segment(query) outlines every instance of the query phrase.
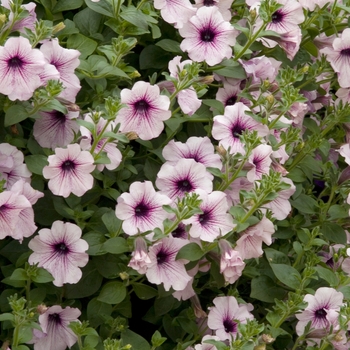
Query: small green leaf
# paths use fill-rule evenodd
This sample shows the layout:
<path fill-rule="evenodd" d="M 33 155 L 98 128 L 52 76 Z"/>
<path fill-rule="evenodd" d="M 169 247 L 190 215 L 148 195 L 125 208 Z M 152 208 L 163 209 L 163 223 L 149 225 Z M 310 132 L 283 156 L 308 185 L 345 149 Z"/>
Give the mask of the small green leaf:
<path fill-rule="evenodd" d="M 204 253 L 198 244 L 194 243 L 189 243 L 181 248 L 177 254 L 176 259 L 177 260 L 181 259 L 185 259 L 191 261 L 195 261 L 200 259 L 204 254 Z"/>
<path fill-rule="evenodd" d="M 181 54 L 183 53 L 181 49 L 180 48 L 180 43 L 179 43 L 176 41 L 169 39 L 163 39 L 156 43 L 157 46 L 161 47 L 164 51 Z"/>
<path fill-rule="evenodd" d="M 110 282 L 106 284 L 105 284 L 102 289 L 99 296 L 98 296 L 97 300 L 108 304 L 116 304 L 121 303 L 124 299 L 126 295 L 126 288 L 123 283 L 119 282 Z"/>
<path fill-rule="evenodd" d="M 299 212 L 306 214 L 314 214 L 316 211 L 317 206 L 317 202 L 312 198 L 309 196 L 305 194 L 300 194 L 298 198 L 295 200 L 291 200 L 291 202 L 292 206 L 299 210 Z"/>
<path fill-rule="evenodd" d="M 136 283 L 136 282 L 132 284 L 135 293 L 140 299 L 145 300 L 147 300 L 155 297 L 158 295 L 158 291 L 155 289 L 151 287 L 141 283 Z"/>
<path fill-rule="evenodd" d="M 36 276 L 33 276 L 32 279 L 34 282 L 39 283 L 47 283 L 53 281 L 54 279 L 53 277 L 49 272 L 42 268 L 39 268 L 38 267 Z"/>
<path fill-rule="evenodd" d="M 112 238 L 107 240 L 103 245 L 102 249 L 103 249 L 109 253 L 114 254 L 121 254 L 129 251 L 130 250 L 128 245 L 125 239 L 121 237 L 114 237 Z"/>
<path fill-rule="evenodd" d="M 11 280 L 24 281 L 28 280 L 29 279 L 27 274 L 25 270 L 21 268 L 17 268 L 19 269 L 14 270 L 11 276 L 10 277 Z"/>
<path fill-rule="evenodd" d="M 342 227 L 335 223 L 328 222 L 324 222 L 322 225 L 320 230 L 324 237 L 330 241 L 336 243 L 345 245 L 347 242 L 347 238 L 345 230 Z"/>
<path fill-rule="evenodd" d="M 277 279 L 289 287 L 296 289 L 300 287 L 300 281 L 301 277 L 299 272 L 294 268 L 291 266 L 283 264 L 276 264 L 270 263 L 270 265 Z"/>
<path fill-rule="evenodd" d="M 315 267 L 314 267 L 318 274 L 321 278 L 328 282 L 331 287 L 335 287 L 338 286 L 339 282 L 338 277 L 333 273 L 335 272 L 327 268 L 325 268 L 321 266 L 317 266 Z"/>
<path fill-rule="evenodd" d="M 25 157 L 25 162 L 29 170 L 33 173 L 38 175 L 42 175 L 43 168 L 49 164 L 46 156 L 42 155 L 29 155 Z"/>
<path fill-rule="evenodd" d="M 20 122 L 26 119 L 30 116 L 24 106 L 20 105 L 13 105 L 6 111 L 4 125 L 6 127 Z"/>
<path fill-rule="evenodd" d="M 13 322 L 14 320 L 14 315 L 11 313 L 2 313 L 4 314 L 0 314 L 0 321 L 9 321 Z"/>

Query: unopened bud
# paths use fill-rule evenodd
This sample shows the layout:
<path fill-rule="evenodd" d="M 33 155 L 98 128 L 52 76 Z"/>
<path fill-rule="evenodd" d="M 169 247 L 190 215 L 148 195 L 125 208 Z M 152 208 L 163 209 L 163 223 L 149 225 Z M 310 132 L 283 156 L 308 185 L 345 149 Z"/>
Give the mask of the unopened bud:
<path fill-rule="evenodd" d="M 268 79 L 267 79 L 263 81 L 263 85 L 266 89 L 267 88 L 270 86 L 270 83 Z"/>
<path fill-rule="evenodd" d="M 41 315 L 45 313 L 48 309 L 48 307 L 46 305 L 42 304 L 41 304 L 37 306 L 37 312 Z"/>
<path fill-rule="evenodd" d="M 223 146 L 219 145 L 220 146 L 216 146 L 215 148 L 218 154 L 222 156 L 225 156 L 227 153 L 227 151 Z"/>
<path fill-rule="evenodd" d="M 129 274 L 126 272 L 121 272 L 120 274 L 119 272 L 119 277 L 123 280 L 127 280 L 129 278 Z"/>
<path fill-rule="evenodd" d="M 5 14 L 1 14 L 0 17 L 0 28 L 3 26 L 6 21 L 6 19 L 7 19 Z"/>
<path fill-rule="evenodd" d="M 250 16 L 254 22 L 255 18 L 256 20 L 257 13 L 255 9 L 251 9 L 250 12 Z"/>
<path fill-rule="evenodd" d="M 338 334 L 335 335 L 333 339 L 335 342 L 341 342 L 343 340 L 343 336 L 342 335 L 338 333 Z"/>
<path fill-rule="evenodd" d="M 55 34 L 60 31 L 64 29 L 66 27 L 64 23 L 62 22 L 59 23 L 52 28 L 52 33 Z"/>
<path fill-rule="evenodd" d="M 266 100 L 267 100 L 269 104 L 273 104 L 274 100 L 275 100 L 273 95 L 271 94 L 267 96 L 266 95 Z"/>
<path fill-rule="evenodd" d="M 258 344 L 260 345 L 256 345 L 254 348 L 254 350 L 265 350 L 266 348 L 266 344 Z"/>
<path fill-rule="evenodd" d="M 272 165 L 272 169 L 276 172 L 278 172 L 282 174 L 282 176 L 286 176 L 288 173 L 288 171 L 280 164 L 275 161 L 273 161 L 271 165 Z"/>
<path fill-rule="evenodd" d="M 309 67 L 310 66 L 306 65 L 302 68 L 302 72 L 305 73 L 307 73 L 309 71 Z"/>
<path fill-rule="evenodd" d="M 134 140 L 138 138 L 139 137 L 137 133 L 133 131 L 129 132 L 124 135 L 129 139 L 127 140 Z"/>
<path fill-rule="evenodd" d="M 213 82 L 214 80 L 214 76 L 212 75 L 207 75 L 209 76 L 200 77 L 199 82 L 205 84 L 209 84 Z"/>
<path fill-rule="evenodd" d="M 267 344 L 270 344 L 274 342 L 275 341 L 275 337 L 274 339 L 270 334 L 263 334 L 261 338 L 263 339 L 261 340 Z"/>
<path fill-rule="evenodd" d="M 129 76 L 131 79 L 140 77 L 141 75 L 136 69 L 135 71 L 129 74 Z"/>

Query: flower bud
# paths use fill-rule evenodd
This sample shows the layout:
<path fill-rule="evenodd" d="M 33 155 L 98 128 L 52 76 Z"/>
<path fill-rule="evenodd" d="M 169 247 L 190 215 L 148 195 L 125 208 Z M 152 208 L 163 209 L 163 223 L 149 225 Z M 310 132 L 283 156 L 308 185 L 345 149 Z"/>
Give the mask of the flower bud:
<path fill-rule="evenodd" d="M 140 77 L 141 76 L 139 72 L 136 70 L 135 71 L 129 74 L 129 76 L 131 79 Z"/>
<path fill-rule="evenodd" d="M 53 26 L 52 30 L 52 34 L 56 34 L 58 32 L 62 30 L 66 27 L 64 23 L 62 22 L 58 23 L 57 25 Z"/>
<path fill-rule="evenodd" d="M 136 132 L 130 131 L 132 132 L 128 132 L 124 135 L 129 139 L 127 140 L 134 140 L 138 138 L 138 134 Z"/>

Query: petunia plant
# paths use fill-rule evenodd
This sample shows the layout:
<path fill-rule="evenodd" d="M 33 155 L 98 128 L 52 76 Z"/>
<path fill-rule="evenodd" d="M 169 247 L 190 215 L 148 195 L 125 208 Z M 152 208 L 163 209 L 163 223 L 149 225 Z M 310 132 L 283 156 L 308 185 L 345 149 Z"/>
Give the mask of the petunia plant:
<path fill-rule="evenodd" d="M 100 0 L 0 0 L 0 345 L 2 350 L 242 350 L 350 349 L 350 0 Z"/>

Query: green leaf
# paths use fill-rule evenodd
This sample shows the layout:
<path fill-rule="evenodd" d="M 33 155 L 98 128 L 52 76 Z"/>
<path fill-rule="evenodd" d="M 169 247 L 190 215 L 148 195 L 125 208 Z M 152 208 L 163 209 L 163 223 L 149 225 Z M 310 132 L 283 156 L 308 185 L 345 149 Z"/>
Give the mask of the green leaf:
<path fill-rule="evenodd" d="M 349 212 L 347 208 L 342 205 L 332 205 L 329 209 L 328 213 L 330 217 L 330 220 L 333 220 L 347 218 L 349 217 Z"/>
<path fill-rule="evenodd" d="M 19 268 L 15 270 L 14 270 L 11 276 L 10 277 L 11 280 L 25 281 L 29 279 L 27 274 L 25 270 L 23 268 Z"/>
<path fill-rule="evenodd" d="M 147 300 L 155 297 L 158 295 L 158 291 L 155 289 L 151 287 L 141 283 L 135 283 L 137 282 L 133 283 L 132 284 L 133 288 L 135 293 L 138 297 L 139 298 L 143 300 Z"/>
<path fill-rule="evenodd" d="M 128 344 L 132 345 L 132 349 L 143 350 L 149 350 L 151 349 L 149 343 L 142 337 L 129 329 L 127 329 L 121 334 L 121 338 L 123 342 L 123 346 Z"/>
<path fill-rule="evenodd" d="M 42 175 L 43 168 L 49 164 L 46 156 L 42 155 L 29 155 L 25 157 L 25 162 L 29 170 L 33 173 L 38 175 Z"/>
<path fill-rule="evenodd" d="M 161 336 L 161 334 L 157 329 L 153 335 L 151 339 L 152 346 L 155 348 L 159 347 L 160 346 L 165 342 L 167 338 Z"/>
<path fill-rule="evenodd" d="M 181 248 L 179 251 L 176 256 L 176 260 L 183 259 L 185 259 L 191 261 L 195 261 L 200 259 L 204 254 L 204 253 L 199 245 L 195 243 L 189 243 Z"/>
<path fill-rule="evenodd" d="M 307 41 L 303 46 L 303 48 L 307 50 L 312 56 L 317 57 L 318 55 L 318 49 L 316 45 L 311 41 Z"/>
<path fill-rule="evenodd" d="M 52 11 L 54 13 L 58 13 L 64 11 L 72 10 L 73 9 L 77 9 L 81 7 L 83 3 L 83 0 L 58 0 Z"/>
<path fill-rule="evenodd" d="M 112 306 L 100 301 L 96 299 L 98 298 L 94 298 L 88 303 L 87 310 L 87 315 L 89 322 L 90 325 L 95 328 L 104 323 L 105 322 L 107 317 L 110 316 L 113 310 Z"/>
<path fill-rule="evenodd" d="M 335 223 L 328 222 L 324 222 L 322 225 L 320 230 L 324 237 L 330 241 L 335 243 L 347 245 L 347 238 L 345 230 L 342 227 Z"/>
<path fill-rule="evenodd" d="M 275 282 L 269 277 L 265 275 L 260 276 L 256 277 L 251 280 L 251 292 L 250 297 L 264 302 L 273 303 L 275 298 L 279 299 L 283 299 L 286 293 L 285 290 L 277 286 Z"/>
<path fill-rule="evenodd" d="M 94 2 L 90 0 L 85 0 L 86 5 L 91 9 L 96 12 L 104 15 L 109 17 L 113 17 L 114 16 L 112 7 L 111 3 L 107 0 L 101 0 L 98 2 Z"/>
<path fill-rule="evenodd" d="M 328 282 L 331 287 L 335 287 L 338 286 L 339 282 L 338 277 L 333 273 L 335 272 L 327 268 L 325 268 L 321 266 L 316 266 L 315 269 L 321 278 Z"/>
<path fill-rule="evenodd" d="M 87 7 L 81 11 L 80 11 L 75 15 L 73 19 L 76 26 L 80 31 L 81 34 L 91 37 L 96 38 L 99 36 L 96 37 L 96 33 L 99 33 L 99 29 L 101 25 L 104 22 L 105 18 L 102 14 L 99 14 Z"/>
<path fill-rule="evenodd" d="M 109 304 L 116 304 L 121 303 L 124 299 L 126 295 L 126 288 L 124 284 L 120 282 L 108 282 L 108 283 L 104 285 L 97 299 L 99 301 Z"/>
<path fill-rule="evenodd" d="M 37 270 L 37 272 L 36 276 L 33 276 L 32 279 L 34 282 L 39 283 L 46 283 L 50 282 L 54 280 L 53 276 L 47 271 L 44 269 L 39 267 Z"/>
<path fill-rule="evenodd" d="M 177 41 L 169 39 L 163 39 L 156 43 L 156 47 L 157 46 L 161 47 L 164 51 L 181 54 L 183 53 L 181 49 L 180 48 L 180 43 L 177 42 Z"/>
<path fill-rule="evenodd" d="M 20 122 L 26 119 L 30 116 L 24 106 L 20 105 L 13 105 L 6 111 L 4 125 L 6 127 Z"/>
<path fill-rule="evenodd" d="M 171 54 L 166 52 L 158 46 L 154 45 L 147 45 L 142 51 L 139 58 L 140 68 L 141 70 L 152 68 L 160 69 L 166 67 L 167 67 L 168 63 L 171 58 Z"/>
<path fill-rule="evenodd" d="M 316 212 L 317 204 L 316 200 L 315 200 L 309 196 L 304 194 L 300 194 L 298 198 L 295 200 L 291 200 L 291 202 L 292 206 L 296 208 L 300 213 L 307 214 L 313 214 Z"/>
<path fill-rule="evenodd" d="M 96 232 L 89 232 L 83 236 L 83 239 L 89 244 L 89 248 L 87 252 L 90 255 L 101 255 L 106 254 L 106 250 L 104 248 L 104 244 L 106 240 L 106 239 L 103 234 Z"/>
<path fill-rule="evenodd" d="M 299 272 L 294 268 L 291 266 L 283 264 L 276 264 L 270 263 L 270 265 L 277 279 L 289 287 L 296 289 L 300 287 L 300 281 L 301 277 Z"/>
<path fill-rule="evenodd" d="M 14 320 L 14 315 L 11 313 L 2 313 L 4 314 L 0 314 L 0 321 L 9 321 L 13 322 Z"/>
<path fill-rule="evenodd" d="M 109 239 L 103 244 L 102 249 L 103 249 L 107 252 L 113 254 L 121 254 L 129 251 L 130 250 L 128 245 L 125 239 L 121 237 L 114 237 L 110 239 Z"/>
<path fill-rule="evenodd" d="M 81 55 L 80 57 L 81 59 L 85 58 L 93 53 L 97 47 L 97 42 L 81 34 L 74 34 L 70 36 L 69 37 L 67 41 L 67 47 L 70 49 L 75 49 L 79 51 L 80 51 Z"/>

